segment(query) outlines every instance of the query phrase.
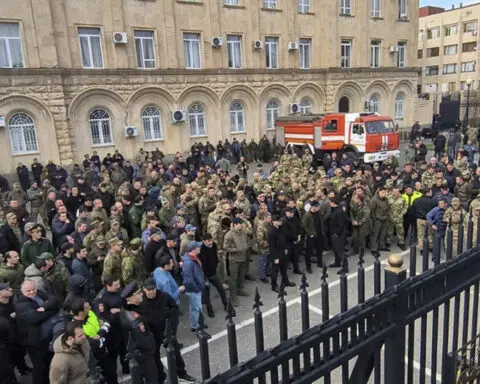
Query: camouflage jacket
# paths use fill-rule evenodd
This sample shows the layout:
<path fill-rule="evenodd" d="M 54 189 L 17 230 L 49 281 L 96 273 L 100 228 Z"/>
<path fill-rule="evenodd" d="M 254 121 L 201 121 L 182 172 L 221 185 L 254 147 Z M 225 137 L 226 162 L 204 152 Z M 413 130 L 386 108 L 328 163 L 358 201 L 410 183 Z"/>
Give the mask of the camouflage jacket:
<path fill-rule="evenodd" d="M 114 276 L 120 279 L 122 278 L 122 261 L 121 256 L 120 254 L 116 254 L 110 251 L 104 261 L 103 271 L 102 276 L 102 280 L 106 276 Z"/>
<path fill-rule="evenodd" d="M 142 285 L 146 277 L 144 265 L 143 260 L 144 260 L 143 253 L 139 250 L 136 254 L 133 250 L 126 248 L 122 253 L 122 276 L 124 285 L 134 281 L 140 286 Z"/>
<path fill-rule="evenodd" d="M 390 208 L 391 215 L 391 219 L 394 223 L 398 223 L 403 222 L 403 218 L 406 213 L 408 208 L 406 200 L 401 196 L 400 195 L 397 199 L 392 196 L 388 197 L 388 201 Z"/>
<path fill-rule="evenodd" d="M 48 281 L 50 288 L 52 292 L 58 299 L 62 303 L 63 303 L 67 295 L 69 287 L 70 274 L 67 268 L 63 264 L 56 262 L 53 267 L 48 270 L 44 275 L 44 279 Z"/>

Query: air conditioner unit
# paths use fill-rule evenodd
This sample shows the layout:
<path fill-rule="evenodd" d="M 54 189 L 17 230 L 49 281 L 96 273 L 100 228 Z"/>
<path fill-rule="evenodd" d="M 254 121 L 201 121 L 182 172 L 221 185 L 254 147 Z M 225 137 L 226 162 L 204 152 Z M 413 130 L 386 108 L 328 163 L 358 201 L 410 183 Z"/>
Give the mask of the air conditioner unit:
<path fill-rule="evenodd" d="M 224 43 L 224 39 L 219 37 L 213 37 L 211 41 L 212 47 L 216 48 L 220 48 Z"/>
<path fill-rule="evenodd" d="M 392 53 L 398 52 L 398 46 L 390 46 L 389 48 L 389 52 Z"/>
<path fill-rule="evenodd" d="M 300 104 L 296 103 L 291 103 L 293 104 L 289 104 L 289 113 L 292 114 L 299 113 L 300 111 Z"/>
<path fill-rule="evenodd" d="M 175 123 L 185 122 L 186 118 L 186 111 L 184 110 L 176 110 L 172 112 L 172 122 Z"/>
<path fill-rule="evenodd" d="M 408 19 L 408 15 L 400 15 L 400 19 L 403 20 L 407 20 Z"/>
<path fill-rule="evenodd" d="M 473 31 L 472 32 L 472 36 L 476 36 L 477 35 L 477 31 L 475 30 Z"/>
<path fill-rule="evenodd" d="M 264 42 L 261 40 L 255 40 L 253 45 L 254 49 L 260 50 L 258 49 L 263 49 L 264 45 Z"/>
<path fill-rule="evenodd" d="M 299 45 L 298 42 L 289 42 L 288 45 L 288 50 L 297 50 L 299 49 Z"/>
<path fill-rule="evenodd" d="M 134 137 L 138 135 L 138 131 L 136 127 L 132 126 L 128 126 L 130 127 L 125 127 L 125 137 Z"/>
<path fill-rule="evenodd" d="M 113 42 L 116 44 L 126 44 L 127 42 L 127 34 L 124 32 L 113 32 Z"/>

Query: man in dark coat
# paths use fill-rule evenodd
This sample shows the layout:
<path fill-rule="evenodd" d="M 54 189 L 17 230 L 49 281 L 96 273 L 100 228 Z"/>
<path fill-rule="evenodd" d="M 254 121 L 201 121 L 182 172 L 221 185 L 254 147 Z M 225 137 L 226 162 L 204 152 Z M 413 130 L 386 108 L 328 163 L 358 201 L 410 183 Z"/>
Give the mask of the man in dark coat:
<path fill-rule="evenodd" d="M 25 192 L 30 188 L 30 183 L 29 172 L 27 167 L 21 163 L 18 163 L 17 169 L 16 170 L 20 184 L 21 184 L 22 188 Z"/>
<path fill-rule="evenodd" d="M 342 206 L 340 206 L 340 197 L 334 197 L 330 202 L 331 211 L 330 220 L 329 231 L 332 249 L 335 256 L 335 262 L 328 267 L 339 267 L 341 268 L 336 274 L 348 273 L 348 265 L 344 250 L 346 242 L 346 230 L 347 220 L 345 212 Z"/>
<path fill-rule="evenodd" d="M 282 287 L 295 286 L 296 283 L 290 282 L 287 274 L 288 256 L 288 247 L 285 234 L 282 227 L 283 223 L 281 219 L 278 215 L 272 215 L 272 219 L 271 226 L 268 231 L 268 240 L 270 251 L 272 268 L 271 277 L 271 283 L 272 291 L 279 292 L 277 284 L 277 278 L 279 271 L 282 278 Z"/>
<path fill-rule="evenodd" d="M 38 186 L 41 186 L 41 176 L 43 169 L 43 165 L 40 163 L 39 163 L 37 158 L 35 158 L 34 157 L 33 162 L 31 165 L 31 169 L 34 180 L 36 181 Z"/>
<path fill-rule="evenodd" d="M 49 350 L 49 343 L 53 329 L 52 317 L 58 312 L 59 306 L 58 300 L 53 296 L 41 291 L 37 291 L 35 282 L 26 279 L 22 285 L 15 306 L 15 310 L 18 328 L 18 342 L 25 347 L 33 365 L 33 370 L 32 375 L 35 379 L 35 384 L 49 384 L 48 376 L 49 370 L 49 366 L 52 356 Z"/>

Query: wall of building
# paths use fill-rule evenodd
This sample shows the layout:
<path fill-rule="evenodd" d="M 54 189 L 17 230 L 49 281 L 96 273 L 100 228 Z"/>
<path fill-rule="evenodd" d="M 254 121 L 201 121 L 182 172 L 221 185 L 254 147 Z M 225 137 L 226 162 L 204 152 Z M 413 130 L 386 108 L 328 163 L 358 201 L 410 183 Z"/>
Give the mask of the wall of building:
<path fill-rule="evenodd" d="M 0 152 L 0 172 L 11 172 L 20 160 L 28 165 L 35 156 L 45 163 L 49 159 L 66 164 L 82 161 L 83 154 L 97 150 L 101 156 L 116 149 L 131 159 L 141 146 L 148 150 L 158 147 L 165 152 L 187 150 L 195 141 L 253 138 L 258 139 L 264 134 L 273 135 L 273 130 L 267 130 L 266 106 L 269 100 L 276 99 L 280 102 L 280 114 L 287 114 L 289 105 L 307 97 L 313 102 L 313 112 L 337 111 L 340 97 L 349 97 L 351 110 L 362 111 L 366 100 L 374 93 L 380 94 L 380 113 L 393 116 L 396 95 L 402 91 L 406 96 L 404 118 L 396 120 L 400 126 L 411 125 L 414 120 L 415 97 L 418 80 L 416 53 L 416 39 L 418 5 L 409 0 L 408 20 L 399 20 L 396 2 L 382 1 L 381 17 L 373 18 L 360 0 L 352 1 L 351 16 L 340 16 L 337 2 L 326 0 L 312 2 L 311 13 L 300 14 L 295 0 L 278 0 L 278 10 L 262 9 L 263 0 L 241 0 L 239 6 L 224 6 L 223 1 L 67 0 L 20 0 L 14 3 L 0 0 L 0 22 L 20 22 L 25 69 L 0 69 L 0 116 L 6 117 L 7 127 L 0 130 L 0 143 L 4 143 L 6 151 Z M 39 148 L 38 152 L 25 155 L 12 155 L 8 136 L 8 117 L 18 111 L 28 112 L 34 120 Z M 78 27 L 100 27 L 104 69 L 83 69 L 78 34 Z M 200 137 L 190 137 L 189 122 L 175 124 L 171 123 L 171 112 L 178 109 L 187 109 L 194 103 L 202 104 L 206 112 L 207 135 Z M 113 145 L 92 146 L 88 117 L 91 111 L 99 107 L 109 113 L 113 131 Z M 137 69 L 134 33 L 136 29 L 154 30 L 155 50 L 155 68 L 147 70 Z M 211 37 L 218 36 L 226 38 L 227 34 L 242 35 L 242 69 L 228 69 L 227 46 L 215 50 L 211 45 Z M 184 70 L 183 32 L 201 33 L 201 70 Z M 141 113 L 150 104 L 160 111 L 164 136 L 162 140 L 144 141 Z M 265 50 L 253 50 L 253 41 L 274 35 L 279 38 L 279 69 L 265 70 Z M 299 53 L 286 49 L 289 42 L 301 38 L 312 38 L 311 69 L 299 70 Z M 229 109 L 232 101 L 241 101 L 245 110 L 245 133 L 231 133 Z M 346 38 L 353 40 L 352 68 L 340 69 L 340 41 Z M 399 41 L 407 42 L 406 68 L 396 68 L 396 55 L 388 49 Z M 380 68 L 370 69 L 370 40 L 381 40 Z M 114 31 L 127 32 L 128 44 L 114 44 L 111 37 Z M 124 138 L 125 126 L 136 126 L 140 134 L 134 138 Z"/>

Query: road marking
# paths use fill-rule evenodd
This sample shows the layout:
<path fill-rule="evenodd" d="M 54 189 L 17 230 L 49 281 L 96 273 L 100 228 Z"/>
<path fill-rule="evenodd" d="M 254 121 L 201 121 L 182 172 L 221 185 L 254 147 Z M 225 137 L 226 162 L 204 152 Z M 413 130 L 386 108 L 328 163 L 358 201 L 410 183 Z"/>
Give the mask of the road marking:
<path fill-rule="evenodd" d="M 254 316 L 248 319 L 241 322 L 236 325 L 236 329 L 237 331 L 241 329 L 250 325 L 254 324 Z M 200 347 L 198 342 L 186 347 L 181 350 L 181 354 L 184 355 L 196 350 Z M 227 330 L 223 330 L 211 336 L 208 342 L 211 343 L 223 337 L 227 336 Z M 263 318 L 276 314 L 279 311 L 278 306 L 276 306 L 264 312 L 263 313 Z M 287 301 L 286 305 L 289 307 L 295 304 L 299 304 L 301 301 L 300 297 Z M 322 291 L 321 287 L 316 289 L 309 292 L 309 297 L 317 295 Z M 340 278 L 328 284 L 329 288 L 335 287 L 340 284 Z M 358 276 L 358 271 L 347 275 L 347 280 L 351 280 Z M 374 265 L 373 264 L 365 268 L 365 272 L 368 272 L 374 269 Z M 382 260 L 381 265 L 385 265 L 388 263 Z M 161 359 L 166 365 L 166 359 L 165 357 Z"/>

